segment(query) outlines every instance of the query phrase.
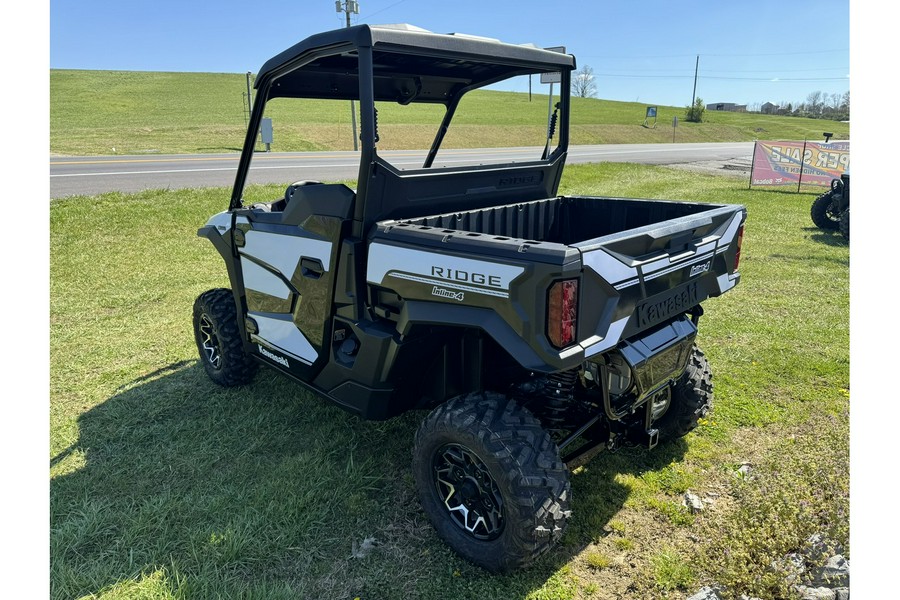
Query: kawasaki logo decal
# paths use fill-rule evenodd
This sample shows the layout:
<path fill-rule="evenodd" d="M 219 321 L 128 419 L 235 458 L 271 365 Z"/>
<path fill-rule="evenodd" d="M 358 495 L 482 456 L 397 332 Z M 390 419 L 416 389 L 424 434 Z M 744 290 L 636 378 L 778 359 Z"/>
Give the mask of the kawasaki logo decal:
<path fill-rule="evenodd" d="M 262 345 L 258 344 L 258 347 L 260 354 L 285 367 L 290 368 L 289 362 L 285 357 L 276 355 L 265 348 Z"/>
<path fill-rule="evenodd" d="M 694 282 L 682 287 L 662 300 L 649 302 L 640 305 L 636 310 L 638 326 L 642 328 L 654 325 L 685 311 L 699 302 L 698 289 L 698 284 Z"/>

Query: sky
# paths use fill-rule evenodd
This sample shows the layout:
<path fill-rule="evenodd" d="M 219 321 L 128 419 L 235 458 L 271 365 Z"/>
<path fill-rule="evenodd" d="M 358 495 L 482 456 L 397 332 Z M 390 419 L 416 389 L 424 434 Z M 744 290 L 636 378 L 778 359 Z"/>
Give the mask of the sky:
<path fill-rule="evenodd" d="M 581 67 L 588 64 L 594 72 L 598 98 L 674 106 L 688 106 L 694 96 L 694 74 L 698 73 L 696 95 L 707 103 L 730 102 L 741 104 L 804 102 L 812 91 L 841 95 L 849 90 L 850 52 L 849 0 L 797 0 L 792 3 L 769 0 L 694 3 L 656 0 L 558 1 L 459 0 L 438 2 L 422 0 L 359 0 L 360 13 L 352 16 L 352 24 L 408 23 L 439 33 L 459 32 L 546 47 L 564 46 Z M 50 68 L 67 69 L 255 73 L 268 58 L 312 34 L 345 26 L 345 14 L 336 12 L 334 0 L 258 0 L 254 2 L 219 1 L 215 3 L 166 0 L 132 0 L 114 3 L 106 0 L 51 0 L 49 6 Z"/>

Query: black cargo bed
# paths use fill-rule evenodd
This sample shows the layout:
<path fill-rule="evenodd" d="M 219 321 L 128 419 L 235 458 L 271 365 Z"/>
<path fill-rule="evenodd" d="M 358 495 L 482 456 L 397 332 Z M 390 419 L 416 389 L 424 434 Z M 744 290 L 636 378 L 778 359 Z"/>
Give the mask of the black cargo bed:
<path fill-rule="evenodd" d="M 524 240 L 572 245 L 607 236 L 650 226 L 668 224 L 673 220 L 725 207 L 725 205 L 692 202 L 600 197 L 575 197 L 550 198 L 536 201 L 400 220 L 396 223 L 446 230 L 466 232 Z"/>

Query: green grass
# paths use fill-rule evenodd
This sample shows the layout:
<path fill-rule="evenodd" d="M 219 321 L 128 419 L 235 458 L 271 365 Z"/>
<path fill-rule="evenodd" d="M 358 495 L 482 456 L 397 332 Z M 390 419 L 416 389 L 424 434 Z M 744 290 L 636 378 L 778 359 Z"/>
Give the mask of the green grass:
<path fill-rule="evenodd" d="M 747 189 L 745 181 L 654 167 L 605 164 L 569 167 L 562 182 L 563 193 L 652 197 L 743 203 L 749 208 L 738 288 L 706 303 L 698 337 L 714 371 L 715 411 L 694 434 L 654 450 L 628 449 L 600 456 L 573 474 L 573 517 L 563 543 L 531 569 L 508 576 L 492 576 L 456 557 L 436 536 L 419 508 L 410 473 L 412 436 L 424 414 L 414 412 L 384 423 L 363 422 L 264 368 L 250 387 L 228 390 L 213 385 L 198 364 L 191 329 L 191 303 L 203 290 L 228 284 L 222 263 L 208 242 L 195 236 L 198 227 L 227 205 L 227 189 L 163 191 L 67 198 L 50 203 L 50 500 L 51 598 L 257 598 L 464 599 L 681 598 L 705 584 L 721 583 L 764 600 L 784 597 L 782 583 L 767 570 L 773 559 L 800 548 L 810 533 L 821 532 L 843 545 L 848 556 L 849 248 L 840 236 L 815 229 L 808 215 L 813 195 Z M 703 497 L 714 493 L 719 500 L 697 516 L 681 512 L 680 499 L 687 488 Z M 379 543 L 364 559 L 351 558 L 354 546 L 371 536 Z M 249 195 L 258 199 L 280 197 L 284 186 L 254 187 Z M 745 460 L 753 465 L 752 478 L 736 478 L 736 468 Z"/>
<path fill-rule="evenodd" d="M 246 92 L 246 75 L 236 74 L 50 70 L 50 152 L 61 155 L 95 155 L 161 153 L 214 153 L 240 151 L 247 127 L 243 96 Z M 680 142 L 750 141 L 756 139 L 821 140 L 824 130 L 835 132 L 836 139 L 849 139 L 849 123 L 764 115 L 707 112 L 704 124 L 683 122 L 684 107 L 659 106 L 657 128 L 642 127 L 647 104 L 574 98 L 570 131 L 572 144 L 627 143 L 669 143 L 673 139 L 671 123 L 676 115 L 680 121 L 675 137 Z M 546 127 L 547 97 L 536 94 L 530 102 L 526 93 L 478 91 L 463 100 L 443 147 L 458 148 L 542 145 Z M 350 114 L 347 102 L 276 100 L 267 105 L 267 116 L 273 117 L 274 133 L 273 151 L 352 150 Z M 429 148 L 444 110 L 438 106 L 379 104 L 380 149 Z"/>
<path fill-rule="evenodd" d="M 673 549 L 668 548 L 652 556 L 651 561 L 653 566 L 656 585 L 663 590 L 687 589 L 695 583 L 695 573 L 684 557 Z"/>

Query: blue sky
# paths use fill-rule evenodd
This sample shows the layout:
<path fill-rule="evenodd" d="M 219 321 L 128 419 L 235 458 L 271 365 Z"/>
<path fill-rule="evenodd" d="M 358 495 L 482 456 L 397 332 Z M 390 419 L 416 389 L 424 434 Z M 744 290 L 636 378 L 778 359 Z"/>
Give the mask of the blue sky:
<path fill-rule="evenodd" d="M 354 24 L 409 23 L 440 33 L 459 32 L 497 38 L 510 43 L 532 43 L 544 47 L 564 45 L 580 65 L 590 65 L 596 76 L 598 98 L 680 106 L 691 102 L 696 59 L 700 55 L 697 95 L 708 102 L 773 103 L 804 101 L 811 91 L 842 94 L 849 89 L 850 53 L 849 0 L 721 2 L 627 1 L 496 1 L 359 0 L 360 14 L 353 17 Z M 133 0 L 115 3 L 104 0 L 50 0 L 50 68 L 255 73 L 267 58 L 313 33 L 343 26 L 343 14 L 336 13 L 334 0 L 259 0 L 255 2 L 220 0 L 215 3 L 166 0 Z"/>

